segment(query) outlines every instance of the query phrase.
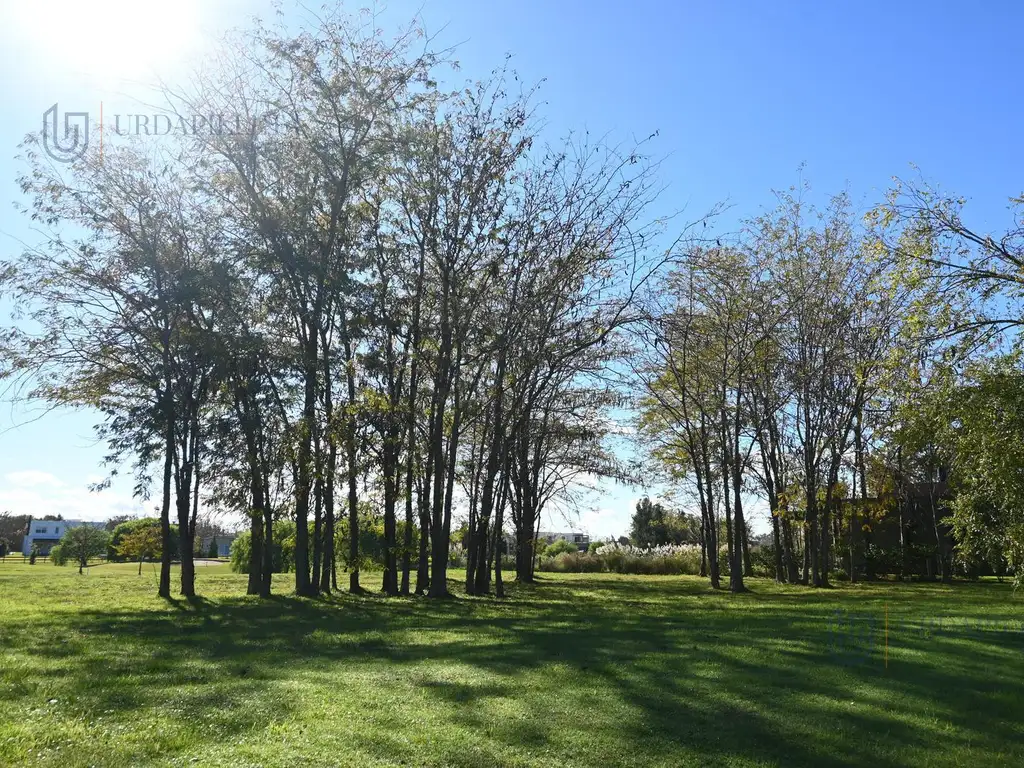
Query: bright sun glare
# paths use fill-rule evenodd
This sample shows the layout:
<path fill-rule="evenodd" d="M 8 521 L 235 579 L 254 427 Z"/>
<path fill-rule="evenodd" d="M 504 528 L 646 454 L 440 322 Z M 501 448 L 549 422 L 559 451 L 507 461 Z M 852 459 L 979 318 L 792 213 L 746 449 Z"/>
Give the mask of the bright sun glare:
<path fill-rule="evenodd" d="M 17 11 L 18 25 L 33 41 L 41 59 L 69 74 L 86 76 L 106 81 L 150 81 L 154 74 L 165 75 L 172 69 L 185 63 L 190 49 L 198 39 L 198 0 L 167 0 L 161 3 L 150 0 L 49 0 L 42 4 L 21 3 Z"/>

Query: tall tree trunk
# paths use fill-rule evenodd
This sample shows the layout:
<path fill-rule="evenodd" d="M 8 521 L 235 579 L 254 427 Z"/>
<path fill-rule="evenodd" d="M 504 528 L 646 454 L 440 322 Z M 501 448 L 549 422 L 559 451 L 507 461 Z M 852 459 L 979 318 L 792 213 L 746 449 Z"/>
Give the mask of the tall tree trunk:
<path fill-rule="evenodd" d="M 812 524 L 809 518 L 805 518 L 802 524 L 801 531 L 802 555 L 802 573 L 800 581 L 802 585 L 807 586 L 811 583 L 811 551 L 813 548 L 813 533 Z"/>
<path fill-rule="evenodd" d="M 732 584 L 732 574 L 737 572 L 742 573 L 735 566 L 734 532 L 731 503 L 731 493 L 727 471 L 723 473 L 726 477 L 723 489 L 723 501 L 725 513 L 726 525 L 727 547 L 727 560 L 730 572 L 730 584 Z"/>
<path fill-rule="evenodd" d="M 411 323 L 410 366 L 410 382 L 407 399 L 407 431 L 405 523 L 401 594 L 408 595 L 410 591 L 410 576 L 413 539 L 413 500 L 415 461 L 417 455 L 416 434 L 416 403 L 418 395 L 421 324 L 421 309 L 424 284 L 426 253 L 425 255 L 425 242 L 421 245 L 419 255 L 417 285 Z M 425 531 L 420 526 L 421 553 L 425 552 L 424 545 Z M 416 592 L 421 593 L 418 578 Z"/>
<path fill-rule="evenodd" d="M 799 581 L 799 569 L 794 548 L 792 523 L 788 517 L 784 517 L 781 521 L 781 528 L 784 557 L 784 562 L 786 569 L 787 577 L 787 581 L 794 584 Z"/>
<path fill-rule="evenodd" d="M 314 521 L 311 572 L 311 580 L 315 589 L 319 591 L 321 576 L 321 560 L 323 552 L 323 508 L 324 486 L 323 476 L 324 468 L 324 460 L 322 442 L 318 435 L 314 447 Z"/>
<path fill-rule="evenodd" d="M 775 579 L 777 583 L 781 583 L 785 580 L 783 568 L 782 551 L 779 519 L 777 514 L 777 510 L 773 508 L 772 513 L 772 529 L 773 555 Z"/>
<path fill-rule="evenodd" d="M 317 590 L 310 580 L 310 562 L 308 522 L 313 481 L 313 454 L 312 443 L 316 426 L 317 382 L 319 369 L 318 352 L 318 328 L 312 323 L 307 323 L 307 338 L 304 344 L 303 355 L 304 398 L 302 425 L 299 438 L 298 461 L 295 494 L 295 517 L 296 527 L 294 557 L 296 594 L 300 596 L 314 596 Z"/>
<path fill-rule="evenodd" d="M 448 597 L 447 573 L 455 473 L 455 466 L 461 423 L 461 401 L 460 388 L 457 382 L 454 393 L 453 410 L 454 414 L 449 443 L 447 463 L 448 469 L 444 497 L 444 505 L 438 545 L 434 550 L 432 566 L 430 596 L 435 597 Z M 456 363 L 456 376 L 459 367 Z M 432 532 L 432 539 L 436 534 Z"/>
<path fill-rule="evenodd" d="M 507 501 L 509 483 L 506 459 L 506 468 L 502 475 L 501 488 L 495 512 L 495 528 L 497 539 L 495 562 L 495 589 L 496 597 L 501 598 L 505 597 L 503 581 L 503 565 L 502 560 L 506 551 L 504 531 L 504 508 Z"/>
<path fill-rule="evenodd" d="M 711 461 L 707 426 L 702 415 L 699 439 L 699 445 L 704 446 L 699 454 L 702 458 L 704 482 L 702 487 L 699 483 L 698 488 L 702 488 L 701 495 L 703 505 L 701 510 L 706 514 L 707 524 L 706 533 L 709 576 L 710 583 L 713 589 L 720 589 L 719 546 L 719 528 L 715 513 L 714 488 L 715 484 L 711 470 Z"/>
<path fill-rule="evenodd" d="M 465 590 L 468 595 L 473 595 L 477 592 L 475 583 L 477 551 L 477 529 L 480 497 L 479 490 L 482 472 L 483 454 L 487 440 L 487 423 L 490 417 L 488 412 L 483 431 L 471 445 L 470 466 L 469 471 L 470 479 L 467 534 L 463 542 L 467 560 L 465 580 Z"/>
<path fill-rule="evenodd" d="M 158 595 L 166 599 L 170 599 L 170 576 L 172 557 L 170 522 L 171 488 L 173 473 L 173 462 L 175 450 L 175 415 L 172 392 L 168 381 L 167 387 L 161 398 L 164 422 L 164 461 L 160 523 L 162 548 L 160 577 Z"/>
<path fill-rule="evenodd" d="M 417 595 L 425 594 L 429 587 L 430 521 L 431 471 L 428 463 L 427 470 L 419 483 L 418 504 L 418 509 L 420 528 L 418 562 L 417 575 L 415 589 Z"/>
<path fill-rule="evenodd" d="M 397 560 L 396 553 L 397 542 L 396 519 L 397 476 L 399 463 L 396 448 L 399 437 L 397 429 L 389 425 L 385 432 L 383 451 L 382 469 L 384 484 L 384 533 L 385 537 L 384 556 L 384 567 L 382 591 L 389 596 L 398 596 Z"/>
<path fill-rule="evenodd" d="M 447 572 L 450 525 L 450 509 L 445 502 L 447 498 L 450 504 L 450 492 L 447 488 L 446 478 L 454 479 L 454 464 L 448 465 L 449 457 L 453 463 L 457 446 L 460 411 L 458 378 L 459 368 L 457 363 L 453 364 L 453 354 L 449 281 L 446 273 L 444 279 L 440 331 L 440 345 L 436 379 L 433 395 L 432 420 L 430 432 L 430 447 L 433 464 L 433 499 L 431 513 L 431 571 L 428 592 L 429 597 L 448 597 Z M 453 384 L 455 395 L 453 410 L 453 422 L 446 456 L 444 434 L 444 423 L 448 397 Z"/>
<path fill-rule="evenodd" d="M 338 441 L 333 409 L 333 380 L 328 332 L 324 328 L 321 332 L 321 354 L 324 382 L 323 394 L 324 422 L 323 438 L 326 445 L 326 458 L 321 479 L 323 498 L 323 527 L 322 563 L 319 575 L 314 571 L 314 579 L 319 579 L 319 588 L 321 592 L 328 593 L 337 588 L 336 578 L 335 525 L 335 483 L 337 475 L 337 449 Z"/>
<path fill-rule="evenodd" d="M 323 558 L 320 576 L 320 592 L 328 593 L 336 587 L 335 516 L 335 506 L 334 487 L 337 470 L 337 447 L 333 435 L 329 438 L 326 465 L 326 476 L 324 480 L 324 535 Z M 327 411 L 330 412 L 329 398 Z"/>
<path fill-rule="evenodd" d="M 707 537 L 706 533 L 707 527 L 707 516 L 702 508 L 700 533 L 701 561 L 699 575 L 702 579 L 707 577 Z"/>
<path fill-rule="evenodd" d="M 403 549 L 400 594 L 407 597 L 410 593 L 411 567 L 412 551 L 414 538 L 413 533 L 414 523 L 413 508 L 414 500 L 413 496 L 415 448 L 414 424 L 408 429 L 409 441 L 407 448 L 405 487 L 406 491 L 405 506 L 405 525 L 403 533 Z"/>
<path fill-rule="evenodd" d="M 191 463 L 185 459 L 182 463 L 179 472 L 179 479 L 176 490 L 176 502 L 179 531 L 180 579 L 180 595 L 187 597 L 195 597 L 195 571 L 193 549 L 193 541 L 190 522 L 191 504 Z"/>
<path fill-rule="evenodd" d="M 258 407 L 253 401 L 250 384 L 239 387 L 236 402 L 246 446 L 250 485 L 250 540 L 251 544 L 247 595 L 260 595 L 263 584 L 263 569 L 264 565 L 263 550 L 264 541 L 263 530 L 264 508 L 266 503 L 263 497 L 264 482 L 262 475 L 262 462 L 259 450 L 257 428 L 253 412 Z"/>
<path fill-rule="evenodd" d="M 504 418 L 503 407 L 504 383 L 506 367 L 506 345 L 499 339 L 499 350 L 495 376 L 495 390 L 493 400 L 492 432 L 485 473 L 481 507 L 479 517 L 477 551 L 477 572 L 475 580 L 475 594 L 488 594 L 490 571 L 487 566 L 487 530 L 494 503 L 495 487 L 502 454 L 505 449 L 503 423 Z M 500 529 L 498 533 L 500 539 Z"/>
<path fill-rule="evenodd" d="M 347 468 L 349 539 L 349 592 L 358 594 L 363 591 L 360 584 L 359 559 L 359 529 L 357 475 L 358 471 L 356 445 L 356 417 L 354 411 L 356 400 L 355 371 L 355 362 L 351 342 L 346 331 L 344 339 L 344 347 L 349 414 L 346 420 L 345 437 Z"/>

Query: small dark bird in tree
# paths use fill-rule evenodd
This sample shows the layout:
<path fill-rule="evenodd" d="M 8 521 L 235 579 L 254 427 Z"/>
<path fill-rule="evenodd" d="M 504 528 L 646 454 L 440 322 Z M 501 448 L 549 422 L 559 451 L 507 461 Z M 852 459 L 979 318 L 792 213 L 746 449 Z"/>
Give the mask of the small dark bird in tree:
<path fill-rule="evenodd" d="M 718 240 L 716 237 L 716 243 L 718 247 L 721 247 L 721 243 L 719 238 Z"/>

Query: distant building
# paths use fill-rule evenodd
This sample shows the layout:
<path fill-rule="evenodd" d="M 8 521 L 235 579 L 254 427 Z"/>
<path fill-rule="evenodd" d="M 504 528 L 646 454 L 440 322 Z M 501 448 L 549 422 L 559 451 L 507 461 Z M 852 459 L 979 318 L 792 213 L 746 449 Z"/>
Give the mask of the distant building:
<path fill-rule="evenodd" d="M 559 540 L 563 540 L 574 544 L 582 551 L 587 551 L 590 544 L 590 538 L 588 534 L 573 532 L 546 532 L 542 531 L 538 533 L 538 542 L 543 542 L 547 544 L 551 544 Z"/>
<path fill-rule="evenodd" d="M 231 545 L 235 538 L 235 534 L 219 534 L 203 537 L 200 541 L 200 548 L 194 553 L 198 557 L 205 557 L 209 554 L 211 543 L 216 543 L 218 557 L 229 557 Z"/>
<path fill-rule="evenodd" d="M 27 532 L 23 540 L 22 552 L 27 558 L 35 545 L 39 554 L 44 556 L 49 555 L 50 549 L 57 544 L 68 530 L 75 527 L 86 525 L 103 529 L 106 524 L 104 520 L 96 522 L 76 520 L 40 520 L 32 519 L 29 524 Z"/>

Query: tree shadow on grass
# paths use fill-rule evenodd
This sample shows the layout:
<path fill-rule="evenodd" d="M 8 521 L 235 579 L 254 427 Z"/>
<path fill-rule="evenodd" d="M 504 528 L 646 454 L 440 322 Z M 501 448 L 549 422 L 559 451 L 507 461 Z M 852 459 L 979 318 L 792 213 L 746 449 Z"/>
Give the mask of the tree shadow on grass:
<path fill-rule="evenodd" d="M 558 762 L 603 766 L 602 755 L 566 748 L 565 729 L 591 730 L 640 764 L 893 766 L 952 760 L 950 750 L 982 749 L 1008 760 L 1022 757 L 1016 716 L 1024 710 L 1020 651 L 1001 635 L 937 638 L 906 632 L 886 669 L 879 646 L 873 644 L 856 664 L 836 650 L 829 623 L 837 606 L 857 598 L 844 589 L 823 593 L 764 585 L 759 594 L 712 594 L 697 580 L 649 581 L 582 577 L 517 588 L 511 601 L 384 599 L 372 593 L 315 600 L 291 597 L 172 600 L 173 610 L 81 610 L 72 627 L 44 616 L 2 636 L 14 651 L 34 661 L 41 688 L 67 691 L 68 715 L 91 717 L 100 712 L 128 721 L 140 710 L 162 708 L 161 717 L 184 728 L 201 721 L 211 744 L 285 722 L 307 705 L 290 687 L 295 679 L 331 680 L 339 671 L 366 670 L 372 690 L 391 685 L 438 717 L 432 738 L 447 739 L 444 723 L 487 736 L 461 759 L 502 763 L 500 756 L 553 754 Z M 395 731 L 368 739 L 365 748 L 382 759 L 414 761 L 400 718 Z M 914 586 L 918 617 L 947 605 L 949 591 Z M 867 604 L 902 593 L 897 590 L 864 590 Z M 472 670 L 480 679 L 458 680 L 458 669 Z"/>

